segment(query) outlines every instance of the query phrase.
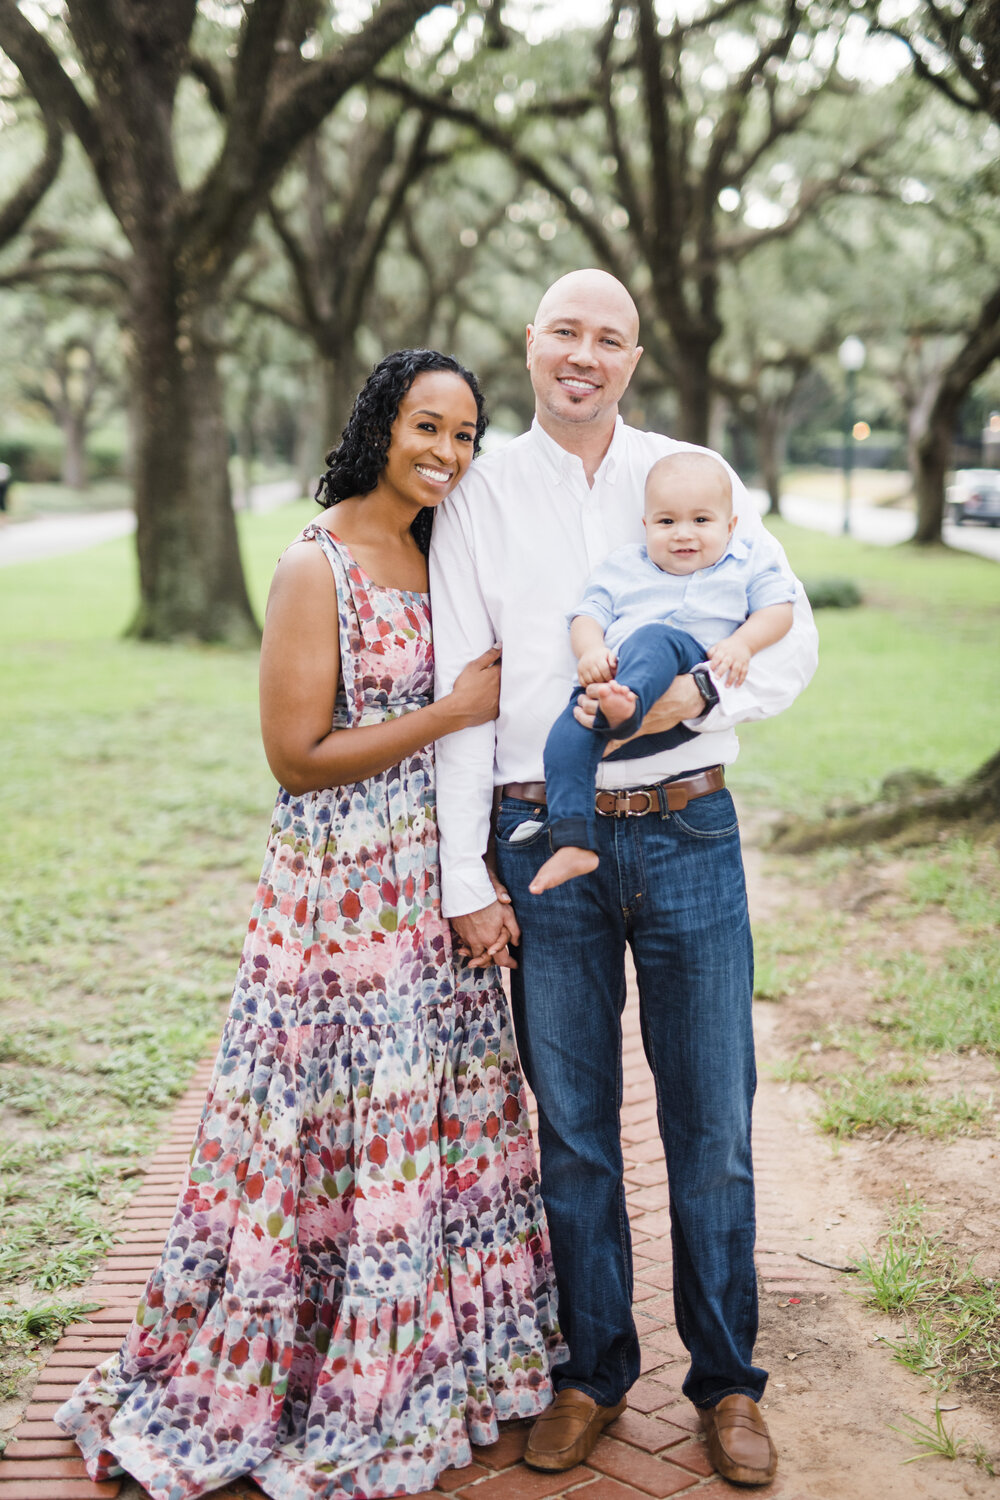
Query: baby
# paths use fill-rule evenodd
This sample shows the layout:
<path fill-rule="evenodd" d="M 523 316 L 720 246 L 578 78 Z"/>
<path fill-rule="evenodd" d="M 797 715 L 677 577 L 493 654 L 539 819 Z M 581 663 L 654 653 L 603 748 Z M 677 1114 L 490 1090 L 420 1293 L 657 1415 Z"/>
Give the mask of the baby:
<path fill-rule="evenodd" d="M 582 687 L 596 684 L 599 707 L 593 729 L 579 725 L 572 714 L 578 688 L 550 732 L 543 755 L 552 853 L 529 886 L 536 895 L 597 867 L 595 776 L 609 738 L 624 739 L 636 734 L 648 710 L 678 676 L 706 660 L 729 686 L 743 683 L 751 655 L 782 638 L 791 627 L 795 587 L 769 538 L 735 539 L 731 481 L 723 463 L 705 452 L 682 450 L 656 461 L 646 479 L 644 521 L 647 542 L 619 548 L 591 575 L 584 598 L 571 619 L 570 634 Z M 680 725 L 676 730 L 641 738 L 627 747 L 629 759 L 655 752 L 694 734 Z"/>

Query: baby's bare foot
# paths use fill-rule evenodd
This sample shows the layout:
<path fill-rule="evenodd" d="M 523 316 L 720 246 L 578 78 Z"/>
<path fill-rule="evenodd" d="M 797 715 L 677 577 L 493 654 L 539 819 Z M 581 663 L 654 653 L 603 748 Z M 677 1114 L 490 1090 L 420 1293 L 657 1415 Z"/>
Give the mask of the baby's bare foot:
<path fill-rule="evenodd" d="M 551 857 L 544 863 L 529 887 L 530 893 L 537 894 L 560 885 L 573 878 L 589 873 L 597 868 L 599 862 L 598 855 L 593 851 L 573 846 L 565 846 L 555 851 Z"/>
<path fill-rule="evenodd" d="M 594 684 L 588 689 L 589 695 L 597 698 L 598 704 L 609 726 L 613 728 L 628 720 L 634 713 L 637 700 L 635 694 L 623 684 L 611 680 L 611 682 Z"/>

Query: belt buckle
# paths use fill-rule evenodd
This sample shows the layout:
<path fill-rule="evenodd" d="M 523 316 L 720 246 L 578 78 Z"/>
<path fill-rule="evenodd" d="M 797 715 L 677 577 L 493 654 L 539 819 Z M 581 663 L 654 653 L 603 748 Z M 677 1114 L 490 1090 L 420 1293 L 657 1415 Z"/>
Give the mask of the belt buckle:
<path fill-rule="evenodd" d="M 615 794 L 615 816 L 626 817 L 634 817 L 648 814 L 653 808 L 653 794 L 648 788 L 641 788 L 628 792 Z M 630 805 L 632 797 L 645 796 L 647 806 L 633 809 Z"/>

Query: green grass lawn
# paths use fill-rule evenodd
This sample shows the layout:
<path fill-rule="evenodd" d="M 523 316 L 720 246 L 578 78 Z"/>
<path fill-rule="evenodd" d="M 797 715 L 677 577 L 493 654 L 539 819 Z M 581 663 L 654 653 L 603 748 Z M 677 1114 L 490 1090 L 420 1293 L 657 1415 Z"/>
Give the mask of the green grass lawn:
<path fill-rule="evenodd" d="M 0 575 L 0 699 L 2 703 L 4 775 L 0 780 L 0 1260 L 0 1340 L 7 1339 L 7 1358 L 0 1360 L 0 1399 L 17 1389 L 27 1352 L 17 1304 L 61 1297 L 38 1323 L 49 1337 L 67 1306 L 65 1289 L 81 1283 L 104 1248 L 115 1206 L 129 1195 L 134 1161 L 150 1149 L 163 1112 L 220 1029 L 262 857 L 274 787 L 259 743 L 255 651 L 138 645 L 120 638 L 136 604 L 134 544 L 125 538 L 74 555 L 7 568 Z M 276 558 L 314 508 L 307 503 L 241 521 L 247 576 L 259 614 Z"/>
<path fill-rule="evenodd" d="M 858 609 L 817 611 L 821 660 L 814 681 L 789 711 L 776 719 L 740 728 L 741 755 L 729 778 L 736 790 L 772 806 L 812 813 L 835 801 L 871 799 L 886 775 L 907 767 L 928 771 L 949 782 L 963 778 L 1000 746 L 1000 567 L 986 560 L 945 549 L 885 548 L 805 530 L 777 521 L 772 528 L 803 580 L 848 576 L 860 586 L 865 603 Z"/>

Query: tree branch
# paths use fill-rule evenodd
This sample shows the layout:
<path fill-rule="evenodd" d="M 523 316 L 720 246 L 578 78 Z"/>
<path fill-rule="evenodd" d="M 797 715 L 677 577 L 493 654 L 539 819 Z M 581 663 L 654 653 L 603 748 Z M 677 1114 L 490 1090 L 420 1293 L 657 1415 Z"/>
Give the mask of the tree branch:
<path fill-rule="evenodd" d="M 622 204 L 628 214 L 632 231 L 648 261 L 650 257 L 651 246 L 645 223 L 646 216 L 634 175 L 630 156 L 626 147 L 612 93 L 613 69 L 611 65 L 612 43 L 622 7 L 622 0 L 615 0 L 605 27 L 597 42 L 596 51 L 600 100 L 612 155 L 615 159 L 615 179 Z"/>
<path fill-rule="evenodd" d="M 298 239 L 289 226 L 286 215 L 270 197 L 267 206 L 270 219 L 284 249 L 298 294 L 303 314 L 300 326 L 307 328 L 320 324 L 321 318 L 313 283 L 312 266 Z"/>
<path fill-rule="evenodd" d="M 678 216 L 676 206 L 678 187 L 676 165 L 671 154 L 670 119 L 664 91 L 662 72 L 662 44 L 658 29 L 658 19 L 653 0 L 637 0 L 639 43 L 639 68 L 646 116 L 650 163 L 649 167 L 652 228 L 662 254 L 675 267 L 679 255 Z"/>
<path fill-rule="evenodd" d="M 244 126 L 231 114 L 226 142 L 220 157 L 194 196 L 191 208 L 189 239 L 192 261 L 217 274 L 226 268 L 259 203 L 270 192 L 293 153 L 353 85 L 368 75 L 382 58 L 408 34 L 416 20 L 432 7 L 433 0 L 383 0 L 360 33 L 346 37 L 333 56 L 297 64 L 290 80 L 271 90 L 272 99 L 258 93 L 249 100 L 255 117 L 245 122 L 247 134 L 239 135 Z M 266 76 L 265 41 L 278 35 L 275 14 L 284 0 L 257 0 L 252 11 L 261 13 L 252 26 L 248 20 L 245 47 L 253 39 L 255 57 L 244 60 L 244 73 Z"/>
<path fill-rule="evenodd" d="M 924 82 L 928 84 L 964 111 L 975 113 L 982 107 L 984 102 L 977 87 L 973 99 L 962 94 L 945 74 L 934 71 L 920 52 L 912 36 L 900 27 L 873 21 L 871 31 L 894 37 L 903 43 L 910 53 L 915 74 Z"/>
<path fill-rule="evenodd" d="M 468 109 L 441 95 L 426 94 L 399 80 L 377 75 L 372 80 L 373 85 L 395 95 L 424 110 L 469 128 L 482 140 L 502 153 L 517 170 L 534 181 L 560 203 L 569 219 L 589 242 L 599 260 L 619 279 L 626 280 L 629 272 L 612 241 L 595 218 L 583 213 L 573 201 L 568 191 L 557 181 L 543 164 L 521 147 L 514 136 Z"/>
<path fill-rule="evenodd" d="M 1000 355 L 1000 284 L 983 303 L 975 323 L 969 328 L 965 341 L 946 367 L 941 379 L 941 387 L 935 405 L 944 400 L 956 409 L 970 387 Z"/>
<path fill-rule="evenodd" d="M 261 142 L 261 164 L 265 172 L 280 170 L 292 149 L 322 121 L 348 89 L 371 73 L 388 52 L 408 35 L 416 21 L 433 7 L 434 0 L 383 0 L 361 32 L 345 38 L 336 55 L 306 64 L 295 80 L 275 102 L 268 114 Z"/>
<path fill-rule="evenodd" d="M 102 156 L 101 142 L 92 113 L 63 68 L 56 54 L 42 35 L 26 20 L 16 0 L 0 0 L 0 45 L 18 69 L 27 87 L 38 103 L 68 125 L 76 134 L 95 167 Z"/>
<path fill-rule="evenodd" d="M 834 177 L 804 182 L 795 205 L 789 214 L 779 225 L 741 234 L 722 237 L 717 242 L 717 252 L 735 262 L 740 260 L 763 244 L 789 237 L 812 212 L 829 198 L 842 194 L 862 192 L 870 196 L 891 196 L 873 179 L 864 177 L 866 153 L 840 170 Z"/>
<path fill-rule="evenodd" d="M 290 309 L 279 304 L 270 302 L 252 293 L 240 290 L 236 295 L 236 301 L 258 314 L 271 318 L 299 333 L 307 333 L 309 324 Z"/>
<path fill-rule="evenodd" d="M 21 263 L 0 272 L 0 285 L 11 287 L 27 283 L 39 283 L 64 277 L 81 280 L 95 278 L 111 282 L 121 289 L 126 287 L 126 277 L 121 263 L 110 257 L 103 261 L 89 262 L 64 262 L 42 261 L 32 256 Z"/>
<path fill-rule="evenodd" d="M 23 227 L 58 175 L 63 155 L 63 135 L 57 120 L 46 107 L 43 111 L 46 134 L 45 148 L 41 159 L 0 211 L 0 246 L 7 244 Z"/>
<path fill-rule="evenodd" d="M 420 118 L 412 142 L 378 213 L 367 215 L 357 254 L 352 259 L 347 290 L 348 304 L 360 307 L 373 279 L 375 264 L 391 228 L 398 218 L 409 191 L 429 167 L 426 150 L 434 121 L 426 114 Z"/>
<path fill-rule="evenodd" d="M 212 61 L 202 56 L 191 54 L 189 59 L 188 70 L 193 78 L 202 84 L 211 106 L 220 117 L 224 117 L 228 114 L 230 106 L 226 85 L 221 74 Z"/>

